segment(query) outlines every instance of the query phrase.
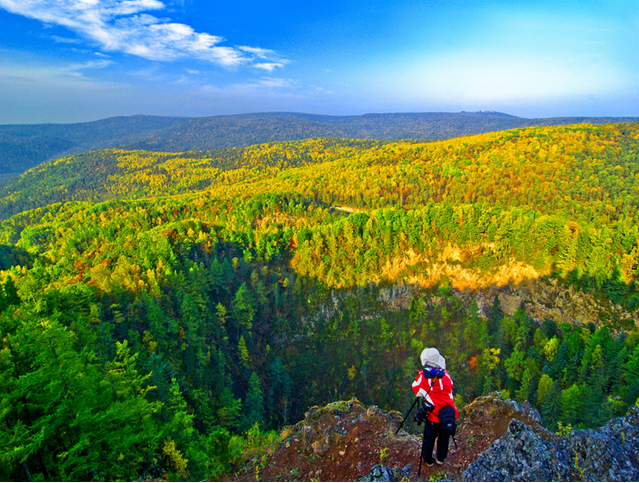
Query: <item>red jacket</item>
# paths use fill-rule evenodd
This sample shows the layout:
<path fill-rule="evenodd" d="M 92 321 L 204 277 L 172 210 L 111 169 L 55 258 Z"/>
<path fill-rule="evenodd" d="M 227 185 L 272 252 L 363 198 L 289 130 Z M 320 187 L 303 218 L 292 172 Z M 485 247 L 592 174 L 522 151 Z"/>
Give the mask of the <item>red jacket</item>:
<path fill-rule="evenodd" d="M 453 388 L 454 385 L 451 376 L 446 371 L 444 376 L 440 378 L 429 378 L 428 375 L 424 376 L 423 372 L 419 371 L 418 375 L 412 385 L 412 389 L 417 397 L 423 397 L 434 406 L 434 410 L 428 413 L 428 420 L 436 423 L 440 422 L 438 415 L 441 408 L 449 405 L 453 407 L 455 411 L 456 418 L 460 415 L 454 403 Z"/>

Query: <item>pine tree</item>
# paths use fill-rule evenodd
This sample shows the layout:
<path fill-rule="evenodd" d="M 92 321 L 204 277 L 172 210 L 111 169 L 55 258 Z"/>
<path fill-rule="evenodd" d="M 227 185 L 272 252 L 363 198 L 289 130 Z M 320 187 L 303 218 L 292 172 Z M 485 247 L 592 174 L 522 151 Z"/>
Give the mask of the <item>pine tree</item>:
<path fill-rule="evenodd" d="M 584 413 L 586 398 L 586 391 L 584 387 L 575 383 L 567 389 L 563 390 L 561 394 L 561 417 L 565 424 L 566 423 L 575 426 L 584 420 Z"/>
<path fill-rule="evenodd" d="M 20 304 L 21 300 L 18 294 L 17 288 L 15 282 L 11 276 L 8 276 L 3 286 L 4 298 L 6 305 L 11 306 L 16 306 Z"/>
<path fill-rule="evenodd" d="M 277 357 L 271 365 L 269 377 L 268 397 L 266 406 L 269 411 L 269 417 L 275 427 L 288 423 L 291 402 L 292 382 L 282 363 L 281 358 Z"/>
<path fill-rule="evenodd" d="M 234 298 L 233 305 L 233 313 L 238 326 L 246 331 L 251 331 L 253 319 L 256 312 L 253 306 L 253 302 L 252 297 L 245 282 L 243 283 L 238 290 Z"/>
<path fill-rule="evenodd" d="M 558 426 L 557 424 L 561 415 L 561 388 L 558 382 L 556 380 L 548 390 L 541 406 L 541 415 L 545 426 L 552 431 L 556 431 Z"/>
<path fill-rule="evenodd" d="M 564 339 L 559 346 L 550 366 L 550 371 L 549 375 L 555 380 L 562 376 L 566 367 L 568 363 L 569 359 L 568 344 Z"/>
<path fill-rule="evenodd" d="M 638 344 L 628 358 L 627 362 L 623 366 L 625 374 L 625 379 L 628 381 L 639 380 L 639 346 Z"/>
<path fill-rule="evenodd" d="M 495 295 L 492 305 L 488 308 L 487 315 L 488 332 L 492 347 L 501 347 L 502 343 L 501 338 L 503 337 L 501 334 L 501 322 L 505 315 L 502 309 L 499 297 Z"/>
<path fill-rule="evenodd" d="M 543 374 L 538 384 L 537 397 L 537 405 L 538 407 L 542 406 L 546 398 L 551 387 L 553 386 L 554 382 L 547 374 Z"/>
<path fill-rule="evenodd" d="M 213 393 L 216 397 L 216 403 L 215 408 L 218 424 L 224 428 L 231 429 L 236 429 L 242 408 L 241 399 L 235 397 L 230 387 L 232 383 L 231 378 L 226 370 L 226 359 L 223 351 L 219 350 L 217 356 L 216 377 L 214 378 L 215 384 L 213 387 L 214 391 Z"/>
<path fill-rule="evenodd" d="M 264 407 L 263 398 L 260 380 L 256 373 L 252 373 L 249 382 L 249 389 L 243 404 L 243 412 L 242 427 L 245 431 L 257 424 L 264 425 Z"/>
<path fill-rule="evenodd" d="M 197 305 L 189 295 L 184 294 L 180 306 L 180 316 L 181 324 L 184 329 L 183 359 L 184 363 L 184 371 L 186 376 L 198 386 L 201 382 L 203 366 L 204 352 L 204 318 Z"/>

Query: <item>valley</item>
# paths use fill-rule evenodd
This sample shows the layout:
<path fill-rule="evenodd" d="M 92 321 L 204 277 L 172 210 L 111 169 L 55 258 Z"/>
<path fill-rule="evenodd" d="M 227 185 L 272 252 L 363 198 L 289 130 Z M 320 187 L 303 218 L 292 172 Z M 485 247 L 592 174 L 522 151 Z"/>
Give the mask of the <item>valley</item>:
<path fill-rule="evenodd" d="M 37 165 L 2 185 L 0 198 L 0 384 L 4 389 L 0 416 L 1 480 L 21 479 L 27 474 L 46 480 L 233 479 L 249 458 L 265 454 L 280 441 L 280 429 L 300 422 L 310 408 L 353 398 L 386 411 L 404 411 L 414 399 L 409 387 L 419 367 L 418 355 L 425 346 L 436 346 L 447 359 L 459 408 L 495 392 L 536 409 L 549 432 L 598 427 L 632 409 L 639 397 L 639 262 L 639 123 L 621 123 L 515 126 L 442 140 L 350 139 L 342 131 L 316 137 L 174 152 L 137 149 L 156 141 L 69 154 Z M 353 119 L 297 119 L 345 129 Z M 513 117 L 491 114 L 482 117 L 512 123 Z M 172 122 L 164 130 L 185 126 Z"/>

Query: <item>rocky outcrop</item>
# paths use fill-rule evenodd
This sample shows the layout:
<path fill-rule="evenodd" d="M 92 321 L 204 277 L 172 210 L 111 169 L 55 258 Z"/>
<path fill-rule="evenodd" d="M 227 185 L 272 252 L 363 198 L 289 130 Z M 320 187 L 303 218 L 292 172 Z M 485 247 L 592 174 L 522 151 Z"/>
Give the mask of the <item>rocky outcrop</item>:
<path fill-rule="evenodd" d="M 356 399 L 331 403 L 324 407 L 314 406 L 305 414 L 305 419 L 282 430 L 280 446 L 270 455 L 262 479 L 269 481 L 358 481 L 390 481 L 407 478 L 419 462 L 419 453 L 421 446 L 421 437 L 403 432 L 395 434 L 403 419 L 402 415 L 395 411 L 384 411 L 376 406 L 365 406 Z"/>
<path fill-rule="evenodd" d="M 309 409 L 303 420 L 282 430 L 279 442 L 268 455 L 249 459 L 243 470 L 233 476 L 234 481 L 254 481 L 256 465 L 262 468 L 260 478 L 265 481 L 533 481 L 639 481 L 639 407 L 632 406 L 625 417 L 614 419 L 599 429 L 573 431 L 569 436 L 559 436 L 545 429 L 538 412 L 531 406 L 503 398 L 499 392 L 475 399 L 462 410 L 456 436 L 456 445 L 452 442 L 444 465 L 420 466 L 421 434 L 408 434 L 410 423 L 398 432 L 403 415 L 395 411 L 385 411 L 375 406 L 365 406 L 356 399 L 331 403 L 323 407 L 316 406 Z"/>
<path fill-rule="evenodd" d="M 507 433 L 479 456 L 462 475 L 462 479 L 468 481 L 639 481 L 639 408 L 633 406 L 625 417 L 613 420 L 600 429 L 575 431 L 566 437 L 560 437 L 546 431 L 533 428 L 520 420 L 515 418 L 510 421 Z"/>

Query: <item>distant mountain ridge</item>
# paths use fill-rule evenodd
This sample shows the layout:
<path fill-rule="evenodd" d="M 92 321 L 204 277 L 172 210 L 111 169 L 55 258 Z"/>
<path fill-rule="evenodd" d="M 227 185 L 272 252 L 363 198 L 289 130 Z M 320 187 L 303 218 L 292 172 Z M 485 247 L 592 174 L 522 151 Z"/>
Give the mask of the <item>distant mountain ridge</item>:
<path fill-rule="evenodd" d="M 44 162 L 66 155 L 107 148 L 139 149 L 162 152 L 179 152 L 249 146 L 277 141 L 291 141 L 322 137 L 383 140 L 415 139 L 439 140 L 523 127 L 585 123 L 598 124 L 617 122 L 636 122 L 639 118 L 601 117 L 575 117 L 528 119 L 491 111 L 453 113 L 409 113 L 367 114 L 355 116 L 339 116 L 283 112 L 259 113 L 190 118 L 137 115 L 124 117 L 114 117 L 92 122 L 68 124 L 0 125 L 0 177 L 12 177 Z"/>
<path fill-rule="evenodd" d="M 165 128 L 172 124 L 182 122 L 185 118 L 150 116 L 130 116 L 126 117 L 114 117 L 92 122 L 67 124 L 2 125 L 0 125 L 0 176 L 13 173 L 19 174 L 45 161 L 55 159 L 62 156 L 111 147 L 123 142 L 131 142 L 135 139 L 150 132 Z"/>

